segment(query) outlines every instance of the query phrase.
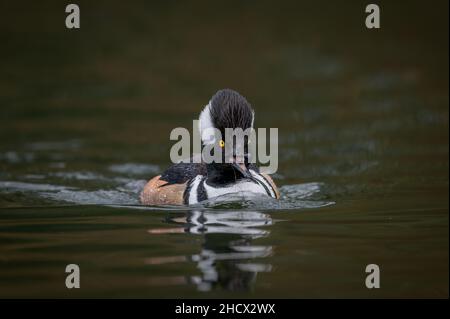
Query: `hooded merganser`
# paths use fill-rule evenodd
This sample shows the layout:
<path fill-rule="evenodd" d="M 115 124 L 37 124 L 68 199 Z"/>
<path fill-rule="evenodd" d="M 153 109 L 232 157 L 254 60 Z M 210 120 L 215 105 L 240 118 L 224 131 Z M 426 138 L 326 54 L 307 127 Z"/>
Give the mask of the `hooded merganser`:
<path fill-rule="evenodd" d="M 248 162 L 248 154 L 243 157 L 233 156 L 232 163 L 221 162 L 203 163 L 178 163 L 171 166 L 166 171 L 150 180 L 144 188 L 140 196 L 141 203 L 145 205 L 172 205 L 195 204 L 208 199 L 231 193 L 239 193 L 246 192 L 262 194 L 278 199 L 280 195 L 275 184 L 269 175 L 259 172 L 259 168 L 254 164 Z M 211 128 L 217 128 L 224 137 L 225 128 L 240 129 L 245 130 L 253 127 L 254 112 L 251 106 L 244 97 L 237 92 L 229 89 L 218 91 L 204 108 L 199 117 L 199 129 L 203 148 L 206 144 L 217 143 L 205 132 Z M 248 139 L 245 139 L 245 149 L 248 150 Z M 220 139 L 221 147 L 225 143 Z"/>

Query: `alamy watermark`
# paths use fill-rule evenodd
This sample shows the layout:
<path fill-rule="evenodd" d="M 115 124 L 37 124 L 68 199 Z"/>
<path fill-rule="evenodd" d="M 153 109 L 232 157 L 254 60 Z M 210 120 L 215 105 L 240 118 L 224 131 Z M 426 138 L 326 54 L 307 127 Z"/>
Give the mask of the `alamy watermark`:
<path fill-rule="evenodd" d="M 173 163 L 178 163 L 182 162 L 187 163 L 230 163 L 237 162 L 259 163 L 261 172 L 268 174 L 272 174 L 276 172 L 278 168 L 278 128 L 270 128 L 268 137 L 266 128 L 258 128 L 258 130 L 251 128 L 244 130 L 241 128 L 225 128 L 224 134 L 217 128 L 210 127 L 201 132 L 201 137 L 198 130 L 199 120 L 193 120 L 193 136 L 191 141 L 191 135 L 188 129 L 181 127 L 174 128 L 170 134 L 170 140 L 177 140 L 170 150 L 170 158 Z M 191 151 L 191 143 L 192 141 L 192 154 Z"/>
<path fill-rule="evenodd" d="M 80 269 L 78 265 L 76 264 L 68 264 L 65 269 L 65 272 L 68 273 L 67 278 L 66 276 L 65 284 L 68 289 L 79 288 L 80 288 Z"/>
<path fill-rule="evenodd" d="M 380 288 L 380 269 L 378 265 L 376 264 L 370 264 L 366 266 L 365 271 L 365 272 L 369 274 L 366 276 L 365 284 L 368 289 L 379 288 Z"/>
<path fill-rule="evenodd" d="M 80 7 L 76 4 L 68 4 L 65 9 L 65 11 L 67 14 L 65 22 L 66 28 L 71 29 L 80 29 Z M 370 14 L 366 15 L 365 24 L 368 29 L 380 29 L 380 7 L 376 4 L 368 4 L 365 8 L 365 12 Z"/>
<path fill-rule="evenodd" d="M 380 9 L 378 5 L 376 4 L 370 4 L 366 6 L 365 11 L 366 13 L 370 13 L 366 16 L 365 24 L 368 29 L 379 29 L 380 27 Z"/>
<path fill-rule="evenodd" d="M 76 28 L 74 29 L 79 29 L 80 27 L 80 9 L 78 5 L 76 4 L 70 4 L 66 6 L 65 11 L 67 13 L 69 13 L 66 18 L 65 20 L 66 28 L 71 29 Z"/>

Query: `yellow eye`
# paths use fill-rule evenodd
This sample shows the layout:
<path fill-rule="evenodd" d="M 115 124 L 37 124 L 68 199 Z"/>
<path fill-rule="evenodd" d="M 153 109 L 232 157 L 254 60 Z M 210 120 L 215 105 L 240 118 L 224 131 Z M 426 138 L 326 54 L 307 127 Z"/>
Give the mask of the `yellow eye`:
<path fill-rule="evenodd" d="M 219 144 L 222 149 L 225 145 L 225 142 L 222 140 L 220 140 Z"/>

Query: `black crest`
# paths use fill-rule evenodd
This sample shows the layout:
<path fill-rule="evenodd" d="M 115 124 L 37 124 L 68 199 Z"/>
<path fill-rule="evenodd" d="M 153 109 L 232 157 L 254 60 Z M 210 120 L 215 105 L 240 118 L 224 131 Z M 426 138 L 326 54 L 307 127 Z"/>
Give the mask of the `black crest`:
<path fill-rule="evenodd" d="M 253 118 L 253 110 L 249 102 L 244 97 L 234 90 L 228 89 L 219 90 L 211 99 L 211 109 L 210 107 L 211 118 L 215 127 L 220 130 L 224 137 L 225 128 L 241 128 L 244 130 L 251 127 Z"/>

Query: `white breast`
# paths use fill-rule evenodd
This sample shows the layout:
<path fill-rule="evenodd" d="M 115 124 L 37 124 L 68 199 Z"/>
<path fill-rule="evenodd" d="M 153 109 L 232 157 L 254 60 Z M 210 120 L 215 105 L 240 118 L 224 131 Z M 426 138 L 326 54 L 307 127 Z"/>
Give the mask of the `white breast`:
<path fill-rule="evenodd" d="M 203 177 L 202 175 L 199 175 L 195 177 L 196 178 L 192 181 L 191 186 L 192 184 L 191 189 L 189 193 L 189 198 L 188 200 L 189 204 L 193 204 L 198 203 L 198 198 L 197 193 L 198 187 Z"/>
<path fill-rule="evenodd" d="M 249 181 L 245 181 L 239 182 L 228 187 L 224 187 L 216 188 L 209 185 L 205 181 L 204 185 L 208 198 L 218 197 L 226 194 L 239 193 L 254 193 L 267 195 L 266 189 L 260 185 Z"/>
<path fill-rule="evenodd" d="M 206 196 L 208 199 L 217 197 L 228 194 L 238 194 L 253 193 L 267 195 L 276 199 L 276 195 L 274 190 L 272 187 L 262 175 L 258 173 L 253 170 L 249 170 L 253 177 L 259 181 L 259 183 L 247 180 L 241 181 L 227 187 L 215 187 L 208 184 L 205 177 L 201 175 L 195 177 L 191 183 L 191 187 L 188 198 L 188 204 L 195 204 L 199 202 L 197 194 L 201 183 L 203 183 L 203 186 L 206 192 Z"/>

